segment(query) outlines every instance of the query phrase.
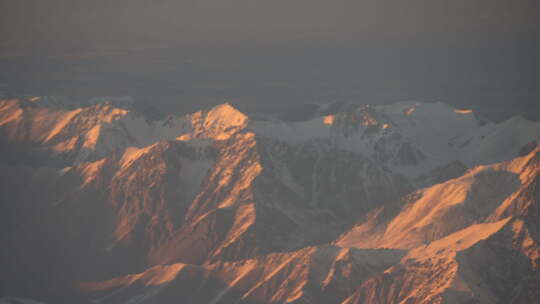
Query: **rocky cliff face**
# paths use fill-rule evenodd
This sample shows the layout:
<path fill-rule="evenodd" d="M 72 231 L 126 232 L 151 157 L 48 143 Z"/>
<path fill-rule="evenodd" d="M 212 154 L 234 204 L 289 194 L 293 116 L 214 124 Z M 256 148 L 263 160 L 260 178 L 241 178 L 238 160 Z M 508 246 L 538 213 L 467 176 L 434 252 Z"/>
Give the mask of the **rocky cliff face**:
<path fill-rule="evenodd" d="M 28 297 L 53 303 L 94 302 L 103 303 L 407 303 L 538 303 L 540 240 L 538 184 L 540 124 L 516 118 L 500 124 L 480 122 L 471 111 L 453 109 L 443 104 L 401 103 L 385 106 L 352 106 L 293 122 L 254 120 L 227 104 L 183 116 L 154 121 L 135 112 L 124 102 L 100 100 L 75 106 L 55 103 L 14 99 L 0 102 L 0 136 L 2 147 L 0 240 L 6 249 L 2 253 L 1 295 Z"/>

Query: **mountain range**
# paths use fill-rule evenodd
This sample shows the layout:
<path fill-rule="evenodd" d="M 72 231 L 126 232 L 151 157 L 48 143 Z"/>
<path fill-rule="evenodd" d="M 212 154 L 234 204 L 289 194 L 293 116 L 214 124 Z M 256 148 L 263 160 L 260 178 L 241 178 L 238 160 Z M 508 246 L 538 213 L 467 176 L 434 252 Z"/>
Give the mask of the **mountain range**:
<path fill-rule="evenodd" d="M 324 104 L 294 120 L 270 116 L 245 115 L 228 102 L 190 114 L 153 118 L 134 108 L 130 98 L 99 98 L 77 103 L 62 98 L 32 96 L 0 100 L 0 241 L 3 248 L 0 255 L 0 303 L 98 303 L 102 304 L 199 303 L 368 303 L 540 303 L 540 124 L 518 116 L 496 124 L 468 110 L 454 108 L 443 103 L 403 102 L 388 105 Z"/>

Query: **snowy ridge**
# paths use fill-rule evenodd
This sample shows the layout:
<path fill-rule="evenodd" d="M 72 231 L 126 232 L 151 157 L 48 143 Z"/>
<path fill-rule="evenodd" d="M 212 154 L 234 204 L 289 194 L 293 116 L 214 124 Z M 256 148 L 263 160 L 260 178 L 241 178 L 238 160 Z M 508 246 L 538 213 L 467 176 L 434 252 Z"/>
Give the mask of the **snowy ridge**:
<path fill-rule="evenodd" d="M 210 109 L 183 116 L 170 116 L 160 121 L 149 121 L 143 116 L 132 111 L 115 107 L 116 103 L 105 97 L 90 100 L 88 106 L 71 110 L 57 109 L 55 98 L 30 97 L 23 101 L 9 100 L 0 103 L 0 126 L 11 140 L 22 134 L 19 129 L 25 124 L 33 125 L 29 141 L 39 142 L 57 153 L 76 153 L 76 162 L 103 157 L 115 150 L 131 146 L 144 147 L 160 140 L 185 140 L 195 138 L 208 138 L 214 140 L 225 140 L 239 131 L 253 132 L 257 135 L 292 145 L 299 145 L 316 141 L 361 155 L 395 172 L 410 177 L 417 177 L 458 160 L 469 167 L 511 159 L 526 145 L 540 139 L 540 123 L 527 121 L 519 116 L 499 124 L 480 122 L 471 110 L 455 109 L 442 103 L 403 102 L 390 105 L 374 106 L 347 106 L 346 111 L 327 114 L 307 121 L 291 122 L 249 120 L 247 116 L 226 103 Z M 22 103 L 35 99 L 34 103 L 43 103 L 43 108 L 25 108 Z M 130 98 L 117 98 L 117 103 L 130 103 Z M 77 129 L 80 134 L 74 137 L 72 129 Z M 46 117 L 47 121 L 43 121 L 40 117 Z"/>
<path fill-rule="evenodd" d="M 347 247 L 370 248 L 392 248 L 409 249 L 437 239 L 479 221 L 490 221 L 502 219 L 510 214 L 502 212 L 503 208 L 509 209 L 516 196 L 522 193 L 522 189 L 532 184 L 539 172 L 537 165 L 540 159 L 537 153 L 540 149 L 538 145 L 534 150 L 526 155 L 509 161 L 487 166 L 479 166 L 472 169 L 460 177 L 416 191 L 411 195 L 407 203 L 391 221 L 373 227 L 373 218 L 369 221 L 361 223 L 339 238 L 336 244 Z"/>
<path fill-rule="evenodd" d="M 321 140 L 338 147 L 367 157 L 386 166 L 392 170 L 410 177 L 417 177 L 454 161 L 460 161 L 470 167 L 507 160 L 515 156 L 522 147 L 532 142 L 540 140 L 540 123 L 528 121 L 519 117 L 513 118 L 500 124 L 485 124 L 477 119 L 472 111 L 453 108 L 442 103 L 403 102 L 390 105 L 378 106 L 360 106 L 347 112 L 342 112 L 318 117 L 308 121 L 284 123 L 285 122 L 255 121 L 250 122 L 249 128 L 257 134 L 292 144 L 299 144 L 316 140 Z"/>

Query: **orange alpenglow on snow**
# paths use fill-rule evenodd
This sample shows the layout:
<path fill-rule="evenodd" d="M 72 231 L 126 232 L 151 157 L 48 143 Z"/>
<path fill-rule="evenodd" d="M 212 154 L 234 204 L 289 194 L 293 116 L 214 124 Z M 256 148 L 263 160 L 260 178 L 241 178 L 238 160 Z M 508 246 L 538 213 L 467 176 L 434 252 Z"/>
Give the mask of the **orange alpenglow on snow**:
<path fill-rule="evenodd" d="M 455 109 L 454 112 L 458 114 L 469 114 L 473 113 L 473 110 L 469 109 Z"/>
<path fill-rule="evenodd" d="M 123 287 L 129 286 L 138 283 L 142 283 L 143 286 L 157 286 L 165 284 L 176 278 L 179 273 L 186 265 L 181 263 L 175 263 L 177 264 L 155 266 L 141 273 L 129 275 L 102 282 L 78 282 L 78 288 L 83 291 L 88 292 L 108 290 L 109 289 L 122 286 Z"/>
<path fill-rule="evenodd" d="M 246 127 L 248 119 L 246 115 L 239 111 L 228 103 L 225 103 L 214 107 L 208 111 L 200 111 L 191 115 L 191 124 L 194 130 L 189 133 L 183 134 L 177 137 L 178 140 L 186 141 L 195 138 L 211 138 L 217 140 L 225 140 L 238 131 Z"/>
<path fill-rule="evenodd" d="M 335 120 L 335 115 L 328 115 L 323 117 L 323 123 L 327 125 L 333 125 L 333 124 Z"/>

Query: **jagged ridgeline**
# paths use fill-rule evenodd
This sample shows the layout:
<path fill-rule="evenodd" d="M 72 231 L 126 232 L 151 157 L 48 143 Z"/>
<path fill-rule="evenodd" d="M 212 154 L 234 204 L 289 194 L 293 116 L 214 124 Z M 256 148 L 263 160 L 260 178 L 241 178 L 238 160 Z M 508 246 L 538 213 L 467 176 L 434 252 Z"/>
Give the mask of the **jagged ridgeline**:
<path fill-rule="evenodd" d="M 252 118 L 227 103 L 186 115 L 171 115 L 152 120 L 135 109 L 130 99 L 99 98 L 77 103 L 52 97 L 29 97 L 0 100 L 0 217 L 0 240 L 3 246 L 0 263 L 0 303 L 35 303 L 27 297 L 46 303 L 445 303 L 539 303 L 540 216 L 538 187 L 540 123 L 515 117 L 498 124 L 481 119 L 470 110 L 456 109 L 442 103 L 405 102 L 388 105 L 317 105 L 299 119 Z"/>

